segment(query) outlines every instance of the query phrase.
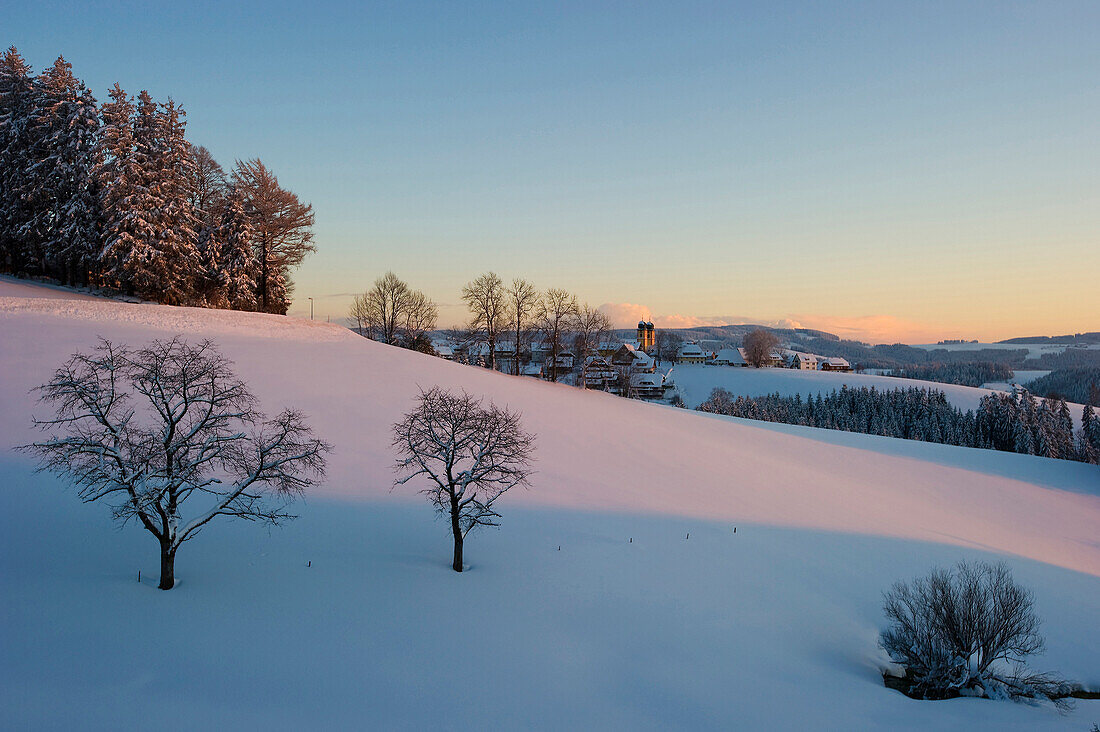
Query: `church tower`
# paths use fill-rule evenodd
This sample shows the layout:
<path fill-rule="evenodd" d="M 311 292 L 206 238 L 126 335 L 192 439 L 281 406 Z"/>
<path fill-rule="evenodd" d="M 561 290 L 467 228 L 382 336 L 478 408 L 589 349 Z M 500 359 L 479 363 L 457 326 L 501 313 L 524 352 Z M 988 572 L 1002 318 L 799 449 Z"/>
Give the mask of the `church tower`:
<path fill-rule="evenodd" d="M 637 339 L 640 350 L 649 353 L 655 348 L 655 331 L 653 322 L 640 321 L 638 324 L 637 335 Z"/>

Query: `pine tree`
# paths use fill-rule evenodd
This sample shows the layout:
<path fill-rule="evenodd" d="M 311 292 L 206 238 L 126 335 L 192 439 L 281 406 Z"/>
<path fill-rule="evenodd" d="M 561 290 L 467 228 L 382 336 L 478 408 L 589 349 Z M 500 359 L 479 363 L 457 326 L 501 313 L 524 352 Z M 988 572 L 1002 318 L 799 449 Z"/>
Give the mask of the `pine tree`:
<path fill-rule="evenodd" d="M 234 190 L 230 189 L 224 198 L 222 209 L 214 226 L 204 228 L 200 236 L 199 250 L 202 263 L 202 290 L 206 306 L 250 311 L 256 309 L 256 259 L 252 244 L 253 232 L 240 195 Z"/>
<path fill-rule="evenodd" d="M 101 218 L 94 177 L 99 151 L 96 138 L 100 126 L 95 98 L 73 74 L 71 64 L 60 57 L 38 77 L 33 137 L 40 146 L 31 169 L 34 217 L 26 228 L 29 237 L 39 247 L 42 267 L 67 283 L 87 283 L 89 269 L 97 259 L 101 235 Z"/>
<path fill-rule="evenodd" d="M 200 271 L 201 264 L 197 248 L 198 223 L 191 200 L 194 162 L 185 138 L 181 111 L 172 101 L 160 108 L 146 91 L 139 93 L 137 107 L 116 84 L 110 94 L 113 101 L 103 106 L 105 162 L 101 169 L 104 192 L 103 200 L 106 219 L 104 257 L 111 265 L 109 269 L 123 289 L 143 298 L 171 304 L 187 304 L 195 298 L 195 274 Z"/>
<path fill-rule="evenodd" d="M 103 216 L 103 245 L 100 254 L 102 284 L 127 293 L 135 292 L 131 275 L 134 260 L 144 256 L 144 243 L 151 237 L 151 231 L 145 221 L 143 212 L 150 203 L 145 177 L 137 156 L 134 125 L 136 112 L 132 98 L 116 83 L 109 92 L 110 101 L 101 106 L 102 122 L 100 138 L 100 161 L 96 173 Z"/>
<path fill-rule="evenodd" d="M 31 69 L 13 45 L 0 58 L 0 266 L 16 274 L 27 272 L 32 254 L 22 233 L 29 224 L 33 214 L 27 194 L 30 183 L 29 174 L 33 161 L 32 123 L 37 91 L 31 73 Z"/>
<path fill-rule="evenodd" d="M 1078 434 L 1078 451 L 1080 460 L 1093 464 L 1100 463 L 1100 421 L 1092 405 L 1087 405 L 1083 407 L 1082 420 L 1082 426 Z"/>
<path fill-rule="evenodd" d="M 160 300 L 169 304 L 188 304 L 195 299 L 195 273 L 200 269 L 197 242 L 200 223 L 193 205 L 195 164 L 190 145 L 185 138 L 185 112 L 170 99 L 157 113 L 156 140 L 153 171 L 156 191 L 161 207 L 156 213 L 157 245 L 160 255 Z"/>

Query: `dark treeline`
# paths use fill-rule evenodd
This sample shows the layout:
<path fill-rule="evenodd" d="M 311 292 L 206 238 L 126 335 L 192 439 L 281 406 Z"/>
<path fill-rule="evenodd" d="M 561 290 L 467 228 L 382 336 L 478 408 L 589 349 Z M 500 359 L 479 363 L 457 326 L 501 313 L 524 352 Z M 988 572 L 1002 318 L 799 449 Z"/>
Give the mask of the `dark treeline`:
<path fill-rule="evenodd" d="M 698 407 L 700 411 L 752 419 L 970 447 L 984 448 L 1086 462 L 1096 464 L 1100 455 L 1100 421 L 1091 405 L 1084 408 L 1081 427 L 1075 434 L 1073 420 L 1065 400 L 1038 400 L 1025 389 L 1009 394 L 992 393 L 982 399 L 978 410 L 964 412 L 951 405 L 943 391 L 919 388 L 879 391 L 873 388 L 845 388 L 804 400 L 801 395 L 786 398 L 776 394 L 752 398 L 732 395 L 719 387 Z"/>
<path fill-rule="evenodd" d="M 1055 353 L 1042 353 L 1038 359 L 1028 360 L 1026 368 L 1044 370 L 1076 369 L 1089 368 L 1100 369 L 1100 349 L 1091 349 L 1076 347 L 1070 347 L 1061 352 Z"/>
<path fill-rule="evenodd" d="M 952 350 L 941 348 L 929 349 L 903 344 L 880 344 L 872 346 L 862 342 L 821 338 L 794 337 L 790 340 L 795 348 L 825 356 L 839 356 L 845 358 L 858 368 L 895 369 L 931 364 L 949 364 L 982 362 L 1000 364 L 1009 367 L 1022 367 L 1028 355 L 1028 349 L 1003 349 L 983 348 Z"/>
<path fill-rule="evenodd" d="M 1085 333 L 1069 334 L 1057 336 L 1036 336 L 1012 338 L 1000 341 L 998 343 L 1015 344 L 1046 344 L 1050 343 L 1057 344 L 1075 343 L 1080 344 L 1100 344 L 1100 332 L 1087 332 Z"/>
<path fill-rule="evenodd" d="M 1029 389 L 1039 395 L 1051 397 L 1062 397 L 1069 401 L 1100 406 L 1100 366 L 1091 368 L 1076 368 L 1057 370 L 1028 384 Z"/>
<path fill-rule="evenodd" d="M 144 90 L 134 98 L 116 83 L 101 106 L 63 57 L 37 76 L 13 46 L 0 57 L 0 271 L 125 294 L 161 303 L 286 313 L 292 286 L 289 274 L 314 247 L 312 243 L 313 208 L 279 185 L 275 175 L 258 159 L 239 161 L 228 174 L 204 147 L 192 145 L 185 137 L 184 110 L 172 100 L 157 102 Z"/>
<path fill-rule="evenodd" d="M 934 363 L 915 365 L 891 371 L 890 376 L 977 387 L 989 382 L 1010 382 L 1015 371 L 1004 363 L 984 362 L 958 363 Z"/>

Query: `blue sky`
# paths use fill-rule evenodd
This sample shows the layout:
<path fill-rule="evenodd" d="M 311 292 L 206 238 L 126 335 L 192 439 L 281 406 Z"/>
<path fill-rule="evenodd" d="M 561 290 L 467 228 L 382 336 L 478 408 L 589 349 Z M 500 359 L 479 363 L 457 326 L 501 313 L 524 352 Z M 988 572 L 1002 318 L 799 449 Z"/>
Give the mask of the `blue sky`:
<path fill-rule="evenodd" d="M 5 9 L 6 38 L 40 71 L 62 52 L 100 99 L 111 84 L 179 101 L 189 112 L 189 136 L 229 167 L 234 159 L 258 156 L 317 211 L 317 253 L 300 269 L 294 314 L 306 313 L 312 295 L 320 316 L 342 317 L 353 294 L 390 268 L 440 302 L 444 326 L 463 318 L 456 304 L 462 284 L 486 269 L 572 290 L 625 322 L 645 315 L 667 325 L 729 321 L 795 322 L 876 341 L 958 337 L 991 338 L 1100 328 L 1100 141 L 1100 3 L 392 3 L 264 3 L 38 3 Z"/>

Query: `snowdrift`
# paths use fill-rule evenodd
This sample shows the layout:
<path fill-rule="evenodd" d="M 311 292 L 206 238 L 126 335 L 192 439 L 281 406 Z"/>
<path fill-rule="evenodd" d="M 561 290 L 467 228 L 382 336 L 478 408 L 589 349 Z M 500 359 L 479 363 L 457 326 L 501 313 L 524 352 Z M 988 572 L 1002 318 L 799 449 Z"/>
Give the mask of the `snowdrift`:
<path fill-rule="evenodd" d="M 480 370 L 366 341 L 338 326 L 273 316 L 27 295 L 0 281 L 0 468 L 7 479 L 0 497 L 1 706 L 14 726 L 126 727 L 169 719 L 167 726 L 545 728 L 1037 728 L 1081 729 L 1096 715 L 1096 702 L 1084 702 L 1067 718 L 1046 709 L 973 700 L 918 704 L 882 687 L 879 674 L 886 661 L 876 646 L 881 591 L 892 582 L 962 558 L 1007 559 L 1021 581 L 1036 590 L 1050 650 L 1034 664 L 1095 685 L 1100 597 L 1100 470 L 1082 464 L 714 417 Z M 179 554 L 179 588 L 164 594 L 135 581 L 138 570 L 155 583 L 156 559 L 152 539 L 134 527 L 113 532 L 104 506 L 86 506 L 7 447 L 29 441 L 34 388 L 72 351 L 91 348 L 100 336 L 131 344 L 179 334 L 215 340 L 270 411 L 296 405 L 334 447 L 328 483 L 300 506 L 301 520 L 275 531 L 237 523 L 215 524 Z M 410 490 L 391 492 L 389 428 L 411 404 L 417 388 L 437 385 L 483 395 L 520 411 L 539 442 L 533 487 L 502 499 L 503 528 L 471 537 L 467 547 L 471 573 L 450 574 L 446 531 Z"/>

